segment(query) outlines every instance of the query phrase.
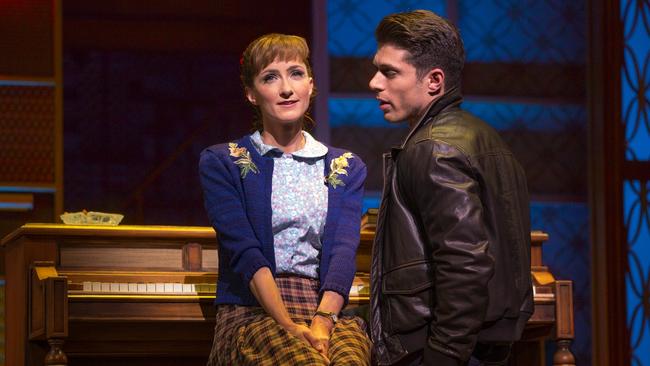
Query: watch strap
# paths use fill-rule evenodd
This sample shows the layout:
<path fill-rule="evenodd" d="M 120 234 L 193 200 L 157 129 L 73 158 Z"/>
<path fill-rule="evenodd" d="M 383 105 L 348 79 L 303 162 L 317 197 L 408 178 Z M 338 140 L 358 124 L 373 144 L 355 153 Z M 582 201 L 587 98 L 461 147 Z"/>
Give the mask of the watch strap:
<path fill-rule="evenodd" d="M 320 316 L 328 318 L 335 324 L 338 322 L 338 317 L 336 313 L 327 311 L 317 310 L 314 315 L 315 316 Z"/>

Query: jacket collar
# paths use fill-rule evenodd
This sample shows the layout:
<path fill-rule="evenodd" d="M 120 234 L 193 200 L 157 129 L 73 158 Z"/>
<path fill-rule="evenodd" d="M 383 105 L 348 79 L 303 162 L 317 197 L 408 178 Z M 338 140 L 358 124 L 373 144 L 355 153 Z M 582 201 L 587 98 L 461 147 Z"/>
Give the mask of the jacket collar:
<path fill-rule="evenodd" d="M 458 87 L 453 87 L 442 96 L 432 102 L 427 111 L 420 119 L 418 123 L 411 130 L 403 142 L 399 149 L 402 150 L 413 135 L 424 126 L 428 124 L 438 115 L 443 112 L 457 107 L 462 103 L 463 99 L 460 91 Z"/>

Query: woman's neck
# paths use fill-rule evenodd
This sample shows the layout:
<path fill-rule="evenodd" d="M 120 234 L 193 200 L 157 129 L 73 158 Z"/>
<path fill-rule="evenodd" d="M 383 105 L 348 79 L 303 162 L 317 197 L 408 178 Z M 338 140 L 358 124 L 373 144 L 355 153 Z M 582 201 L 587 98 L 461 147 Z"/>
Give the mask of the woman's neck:
<path fill-rule="evenodd" d="M 297 124 L 279 125 L 276 124 L 270 125 L 265 124 L 264 129 L 261 133 L 262 141 L 266 144 L 279 148 L 285 153 L 292 153 L 302 149 L 305 143 L 305 139 L 302 133 L 301 123 L 295 123 Z"/>

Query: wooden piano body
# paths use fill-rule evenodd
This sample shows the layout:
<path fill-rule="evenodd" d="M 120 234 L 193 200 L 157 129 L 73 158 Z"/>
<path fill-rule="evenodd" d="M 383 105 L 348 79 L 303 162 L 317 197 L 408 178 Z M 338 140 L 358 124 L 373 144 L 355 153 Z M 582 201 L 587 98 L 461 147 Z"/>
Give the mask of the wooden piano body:
<path fill-rule="evenodd" d="M 124 226 L 111 227 L 47 224 L 26 224 L 2 240 L 5 257 L 6 283 L 5 325 L 7 365 L 204 365 L 210 350 L 215 323 L 213 302 L 217 267 L 217 245 L 213 229 L 208 227 Z M 556 281 L 541 263 L 541 243 L 548 238 L 545 233 L 533 232 L 532 261 L 535 284 L 535 313 L 528 323 L 523 340 L 516 345 L 511 363 L 520 365 L 545 364 L 542 340 L 551 337 L 559 342 L 554 361 L 555 365 L 574 365 L 568 346 L 573 337 L 573 314 L 571 281 Z M 374 231 L 362 231 L 360 248 L 357 258 L 358 275 L 351 293 L 351 305 L 367 303 L 370 254 Z"/>

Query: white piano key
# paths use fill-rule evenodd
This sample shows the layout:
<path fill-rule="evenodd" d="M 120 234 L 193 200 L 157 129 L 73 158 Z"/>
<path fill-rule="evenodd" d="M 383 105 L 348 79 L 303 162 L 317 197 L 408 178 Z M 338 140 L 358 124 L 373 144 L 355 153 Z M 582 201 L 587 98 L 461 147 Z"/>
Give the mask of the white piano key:
<path fill-rule="evenodd" d="M 166 292 L 165 291 L 165 284 L 163 283 L 156 283 L 155 286 L 155 292 L 160 293 Z"/>
<path fill-rule="evenodd" d="M 154 283 L 147 283 L 146 286 L 146 292 L 149 293 L 155 293 L 156 291 L 156 284 Z"/>
<path fill-rule="evenodd" d="M 173 292 L 178 293 L 182 293 L 183 291 L 183 284 L 178 283 L 174 283 L 173 286 Z"/>
<path fill-rule="evenodd" d="M 101 285 L 101 291 L 104 292 L 110 292 L 110 283 L 108 283 L 102 282 Z"/>
<path fill-rule="evenodd" d="M 119 292 L 120 290 L 120 288 L 119 283 L 110 283 L 110 292 Z"/>
<path fill-rule="evenodd" d="M 101 283 L 99 282 L 92 282 L 92 292 L 100 292 L 101 290 Z"/>
<path fill-rule="evenodd" d="M 192 286 L 192 284 L 182 284 L 182 292 L 185 293 L 190 293 L 194 292 Z"/>
<path fill-rule="evenodd" d="M 140 293 L 146 293 L 146 284 L 142 283 L 138 283 L 137 286 L 137 292 Z"/>
<path fill-rule="evenodd" d="M 83 282 L 82 283 L 83 287 L 83 291 L 86 292 L 91 292 L 92 290 L 92 283 L 89 281 L 85 281 Z"/>
<path fill-rule="evenodd" d="M 128 284 L 126 283 L 121 283 L 117 284 L 119 285 L 119 292 L 128 292 Z"/>
<path fill-rule="evenodd" d="M 137 284 L 135 283 L 128 283 L 128 292 L 137 292 Z"/>
<path fill-rule="evenodd" d="M 170 283 L 164 283 L 164 292 L 174 292 L 174 284 Z"/>

